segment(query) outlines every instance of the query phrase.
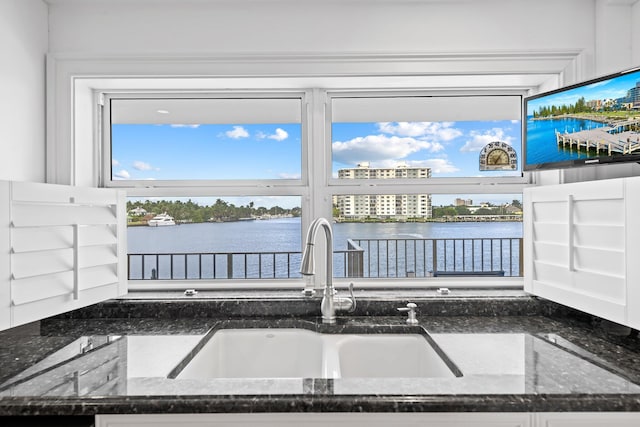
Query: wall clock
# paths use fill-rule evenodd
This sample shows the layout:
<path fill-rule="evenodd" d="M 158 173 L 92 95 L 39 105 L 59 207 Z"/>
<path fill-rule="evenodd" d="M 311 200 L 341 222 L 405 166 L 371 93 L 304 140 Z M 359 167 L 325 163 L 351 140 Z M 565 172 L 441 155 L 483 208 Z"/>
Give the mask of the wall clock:
<path fill-rule="evenodd" d="M 509 144 L 500 141 L 496 141 L 488 144 L 481 150 L 479 160 L 479 169 L 482 171 L 497 170 L 517 170 L 517 153 Z"/>

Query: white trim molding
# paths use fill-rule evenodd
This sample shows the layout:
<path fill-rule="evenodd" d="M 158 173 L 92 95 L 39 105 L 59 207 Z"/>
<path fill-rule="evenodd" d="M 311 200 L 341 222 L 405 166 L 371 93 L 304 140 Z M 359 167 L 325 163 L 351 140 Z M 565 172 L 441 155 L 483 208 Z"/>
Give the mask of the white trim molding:
<path fill-rule="evenodd" d="M 416 88 L 416 79 L 432 76 L 484 76 L 539 75 L 555 76 L 559 84 L 567 84 L 587 76 L 589 69 L 584 51 L 577 49 L 523 52 L 519 51 L 411 53 L 398 54 L 394 53 L 378 54 L 361 53 L 329 54 L 301 53 L 297 54 L 263 53 L 236 55 L 183 55 L 161 56 L 139 55 L 88 55 L 56 53 L 47 56 L 47 127 L 46 180 L 50 183 L 78 185 L 98 185 L 76 176 L 77 163 L 87 159 L 78 155 L 79 151 L 86 151 L 95 138 L 94 125 L 98 121 L 94 112 L 94 92 L 107 88 L 114 90 L 130 90 L 135 87 L 153 89 L 195 90 L 194 82 L 202 89 L 226 88 L 229 79 L 239 79 L 248 86 L 257 84 L 266 88 L 287 82 L 293 85 L 306 85 L 305 89 L 330 84 L 338 79 L 342 89 L 368 84 L 384 84 L 380 80 L 368 83 L 367 78 L 394 79 L 394 87 Z M 251 83 L 256 79 L 266 79 L 256 83 Z"/>

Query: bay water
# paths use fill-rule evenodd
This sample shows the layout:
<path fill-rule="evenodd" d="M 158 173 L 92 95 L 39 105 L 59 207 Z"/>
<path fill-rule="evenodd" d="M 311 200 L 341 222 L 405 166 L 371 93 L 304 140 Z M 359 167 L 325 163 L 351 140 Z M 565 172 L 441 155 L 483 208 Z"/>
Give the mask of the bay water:
<path fill-rule="evenodd" d="M 533 120 L 530 116 L 527 121 L 527 129 L 526 136 L 527 140 L 526 149 L 526 159 L 528 164 L 537 164 L 581 159 L 585 159 L 589 156 L 586 152 L 560 146 L 557 144 L 556 135 L 556 131 L 562 133 L 570 133 L 598 128 L 604 126 L 604 124 L 589 120 L 576 119 L 572 118 L 541 120 Z"/>
<path fill-rule="evenodd" d="M 268 253 L 270 255 L 233 255 L 230 266 L 228 255 L 204 256 L 160 256 L 130 256 L 130 279 L 149 279 L 153 275 L 160 279 L 183 278 L 278 278 L 299 277 L 300 254 L 302 245 L 301 218 L 280 218 L 280 219 L 211 223 L 187 224 L 163 227 L 128 227 L 128 254 Z M 414 239 L 517 239 L 522 237 L 522 222 L 450 222 L 444 223 L 333 223 L 334 251 L 346 251 L 348 238 L 356 241 L 381 240 L 362 244 L 365 251 L 364 277 L 399 277 L 411 272 L 419 277 L 428 275 L 434 264 L 430 243 L 421 242 Z M 518 275 L 519 248 L 511 242 L 487 241 L 468 244 L 450 242 L 442 244 L 436 250 L 441 269 L 468 269 L 468 265 L 489 264 L 479 268 L 507 270 L 509 275 Z M 337 277 L 346 276 L 347 254 L 337 252 L 334 256 L 334 272 Z M 493 260 L 499 252 L 501 264 L 496 267 Z M 484 261 L 474 260 L 484 253 Z M 449 266 L 442 264 L 447 258 L 447 254 Z M 317 239 L 325 239 L 321 234 Z M 280 252 L 284 254 L 271 255 Z"/>
<path fill-rule="evenodd" d="M 158 227 L 141 226 L 128 228 L 128 253 L 158 253 L 263 252 L 301 251 L 302 231 L 300 218 L 282 218 L 278 219 L 214 223 L 185 224 L 176 226 Z M 440 239 L 463 238 L 522 238 L 522 222 L 461 222 L 433 223 L 332 223 L 334 237 L 334 250 L 347 250 L 347 239 Z"/>

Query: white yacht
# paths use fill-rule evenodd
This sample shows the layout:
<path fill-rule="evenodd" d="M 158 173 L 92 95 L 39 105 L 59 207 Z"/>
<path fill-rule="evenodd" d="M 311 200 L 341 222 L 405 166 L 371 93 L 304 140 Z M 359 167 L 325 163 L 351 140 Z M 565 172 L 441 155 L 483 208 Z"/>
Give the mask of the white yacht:
<path fill-rule="evenodd" d="M 148 226 L 156 227 L 161 226 L 167 226 L 176 225 L 174 218 L 169 215 L 165 212 L 165 213 L 157 215 L 148 221 Z"/>

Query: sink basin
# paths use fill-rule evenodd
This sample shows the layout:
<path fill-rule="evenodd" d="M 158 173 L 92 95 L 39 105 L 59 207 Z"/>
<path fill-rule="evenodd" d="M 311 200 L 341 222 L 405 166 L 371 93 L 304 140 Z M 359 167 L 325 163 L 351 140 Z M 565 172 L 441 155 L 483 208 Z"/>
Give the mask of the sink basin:
<path fill-rule="evenodd" d="M 298 328 L 266 329 L 223 329 L 216 331 L 202 347 L 174 378 L 179 379 L 236 378 L 372 378 L 395 377 L 453 377 L 461 375 L 455 366 L 433 342 L 420 334 L 324 334 Z"/>
<path fill-rule="evenodd" d="M 363 334 L 359 335 L 331 336 L 327 338 L 334 338 L 340 369 L 340 376 L 344 378 L 357 377 L 449 377 L 456 376 L 442 358 L 422 335 L 416 334 Z"/>
<path fill-rule="evenodd" d="M 322 337 L 314 332 L 302 329 L 224 329 L 216 332 L 177 377 L 181 379 L 218 378 L 312 378 L 322 377 Z"/>

